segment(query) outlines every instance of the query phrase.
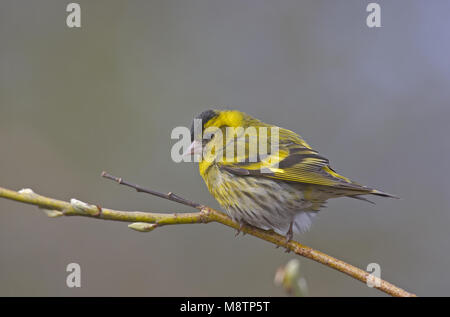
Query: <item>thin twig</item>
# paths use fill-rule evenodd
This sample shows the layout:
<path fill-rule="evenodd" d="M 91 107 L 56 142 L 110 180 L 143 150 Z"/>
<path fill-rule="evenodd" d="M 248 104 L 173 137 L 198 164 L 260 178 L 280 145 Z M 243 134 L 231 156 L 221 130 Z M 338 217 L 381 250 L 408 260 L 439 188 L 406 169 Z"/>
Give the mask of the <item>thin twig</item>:
<path fill-rule="evenodd" d="M 287 242 L 285 237 L 274 232 L 250 226 L 242 226 L 223 213 L 203 205 L 190 201 L 172 193 L 167 194 L 147 189 L 137 185 L 127 182 L 122 179 L 103 172 L 101 176 L 123 185 L 133 188 L 139 192 L 146 193 L 198 209 L 200 212 L 188 213 L 161 213 L 121 211 L 103 208 L 97 205 L 91 205 L 73 199 L 69 202 L 62 201 L 39 195 L 29 190 L 15 191 L 0 187 L 0 197 L 38 206 L 46 211 L 47 215 L 51 217 L 62 216 L 82 216 L 100 219 L 133 222 L 128 227 L 140 231 L 151 231 L 158 227 L 166 225 L 217 222 L 285 248 L 297 254 L 325 265 L 348 275 L 364 283 L 370 279 L 375 288 L 393 296 L 405 297 L 416 296 L 386 281 L 371 275 L 367 272 L 340 260 L 292 240 Z"/>
<path fill-rule="evenodd" d="M 171 192 L 166 194 L 148 189 L 135 184 L 130 183 L 126 181 L 121 178 L 113 176 L 104 171 L 101 174 L 102 177 L 115 181 L 119 184 L 127 186 L 133 188 L 138 192 L 142 192 L 162 198 L 166 199 L 186 205 L 200 210 L 203 206 L 197 203 L 190 201 L 179 196 Z"/>

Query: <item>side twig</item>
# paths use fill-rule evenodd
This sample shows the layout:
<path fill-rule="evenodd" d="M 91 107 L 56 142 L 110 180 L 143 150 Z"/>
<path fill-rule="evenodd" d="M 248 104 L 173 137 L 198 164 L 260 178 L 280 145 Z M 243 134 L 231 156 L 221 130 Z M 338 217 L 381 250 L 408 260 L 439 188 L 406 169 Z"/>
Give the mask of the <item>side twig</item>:
<path fill-rule="evenodd" d="M 49 217 L 68 216 L 82 216 L 100 219 L 130 222 L 129 227 L 134 230 L 145 232 L 151 231 L 158 227 L 167 225 L 201 223 L 217 222 L 282 247 L 299 255 L 315 261 L 346 274 L 364 283 L 369 280 L 374 287 L 392 296 L 407 297 L 416 296 L 386 281 L 371 275 L 367 272 L 326 254 L 292 240 L 287 242 L 285 237 L 273 232 L 250 226 L 242 227 L 224 213 L 203 205 L 190 201 L 172 193 L 166 194 L 144 188 L 103 172 L 102 177 L 112 180 L 120 184 L 133 188 L 138 192 L 142 192 L 195 208 L 200 211 L 191 213 L 157 213 L 134 211 L 122 211 L 104 208 L 97 205 L 91 205 L 72 198 L 70 202 L 59 200 L 39 195 L 28 189 L 15 191 L 0 187 L 0 197 L 37 206 L 43 210 Z"/>

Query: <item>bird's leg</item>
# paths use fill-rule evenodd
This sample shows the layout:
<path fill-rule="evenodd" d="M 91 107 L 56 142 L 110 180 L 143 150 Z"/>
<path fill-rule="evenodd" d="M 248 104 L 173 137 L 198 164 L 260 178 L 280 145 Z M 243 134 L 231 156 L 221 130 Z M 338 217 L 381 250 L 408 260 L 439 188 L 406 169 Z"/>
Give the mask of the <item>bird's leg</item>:
<path fill-rule="evenodd" d="M 293 225 L 294 221 L 292 221 L 289 226 L 289 228 L 285 236 L 286 240 L 285 244 L 286 244 L 285 248 L 286 248 L 285 252 L 289 253 L 291 251 L 287 248 L 287 244 L 293 239 Z M 282 245 L 277 245 L 274 247 L 278 248 Z M 273 231 L 272 228 L 271 230 Z"/>
<path fill-rule="evenodd" d="M 236 232 L 235 237 L 237 237 L 241 232 L 244 227 L 248 226 L 246 222 L 242 221 L 239 221 L 240 226 L 239 227 Z M 245 235 L 245 231 L 243 234 Z"/>
<path fill-rule="evenodd" d="M 240 227 L 237 229 L 236 230 L 235 238 L 236 237 L 240 234 L 242 228 L 242 224 L 240 224 Z"/>
<path fill-rule="evenodd" d="M 287 232 L 286 237 L 287 243 L 292 240 L 293 236 L 293 225 L 294 221 L 292 221 L 289 226 L 289 228 Z"/>
<path fill-rule="evenodd" d="M 286 245 L 293 239 L 293 225 L 294 221 L 290 221 L 292 222 L 290 223 L 289 228 L 286 235 Z M 288 253 L 291 251 L 287 248 L 287 245 L 286 248 L 285 252 Z"/>

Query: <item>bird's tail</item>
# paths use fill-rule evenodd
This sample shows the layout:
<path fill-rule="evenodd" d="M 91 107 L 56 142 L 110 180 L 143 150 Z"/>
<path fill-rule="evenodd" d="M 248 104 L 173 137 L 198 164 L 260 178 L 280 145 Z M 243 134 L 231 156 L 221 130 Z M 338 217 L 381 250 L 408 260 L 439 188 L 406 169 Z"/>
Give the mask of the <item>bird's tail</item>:
<path fill-rule="evenodd" d="M 391 198 L 400 199 L 399 197 L 388 193 L 373 189 L 370 193 L 371 194 L 378 196 L 387 197 Z"/>
<path fill-rule="evenodd" d="M 372 201 L 363 196 L 364 195 L 370 194 L 378 196 L 391 198 L 400 199 L 399 197 L 394 195 L 377 190 L 372 189 L 371 191 L 363 194 L 351 195 L 347 195 L 347 197 L 365 201 L 371 203 L 371 204 L 375 204 L 376 203 Z"/>

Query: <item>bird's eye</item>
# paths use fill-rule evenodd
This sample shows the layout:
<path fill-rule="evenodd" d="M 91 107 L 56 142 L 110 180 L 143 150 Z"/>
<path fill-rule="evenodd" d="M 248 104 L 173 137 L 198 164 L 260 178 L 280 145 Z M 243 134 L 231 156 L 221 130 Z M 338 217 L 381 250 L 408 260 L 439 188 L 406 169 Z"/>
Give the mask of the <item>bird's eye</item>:
<path fill-rule="evenodd" d="M 203 138 L 207 140 L 212 140 L 214 138 L 215 134 L 213 133 L 206 133 Z"/>

